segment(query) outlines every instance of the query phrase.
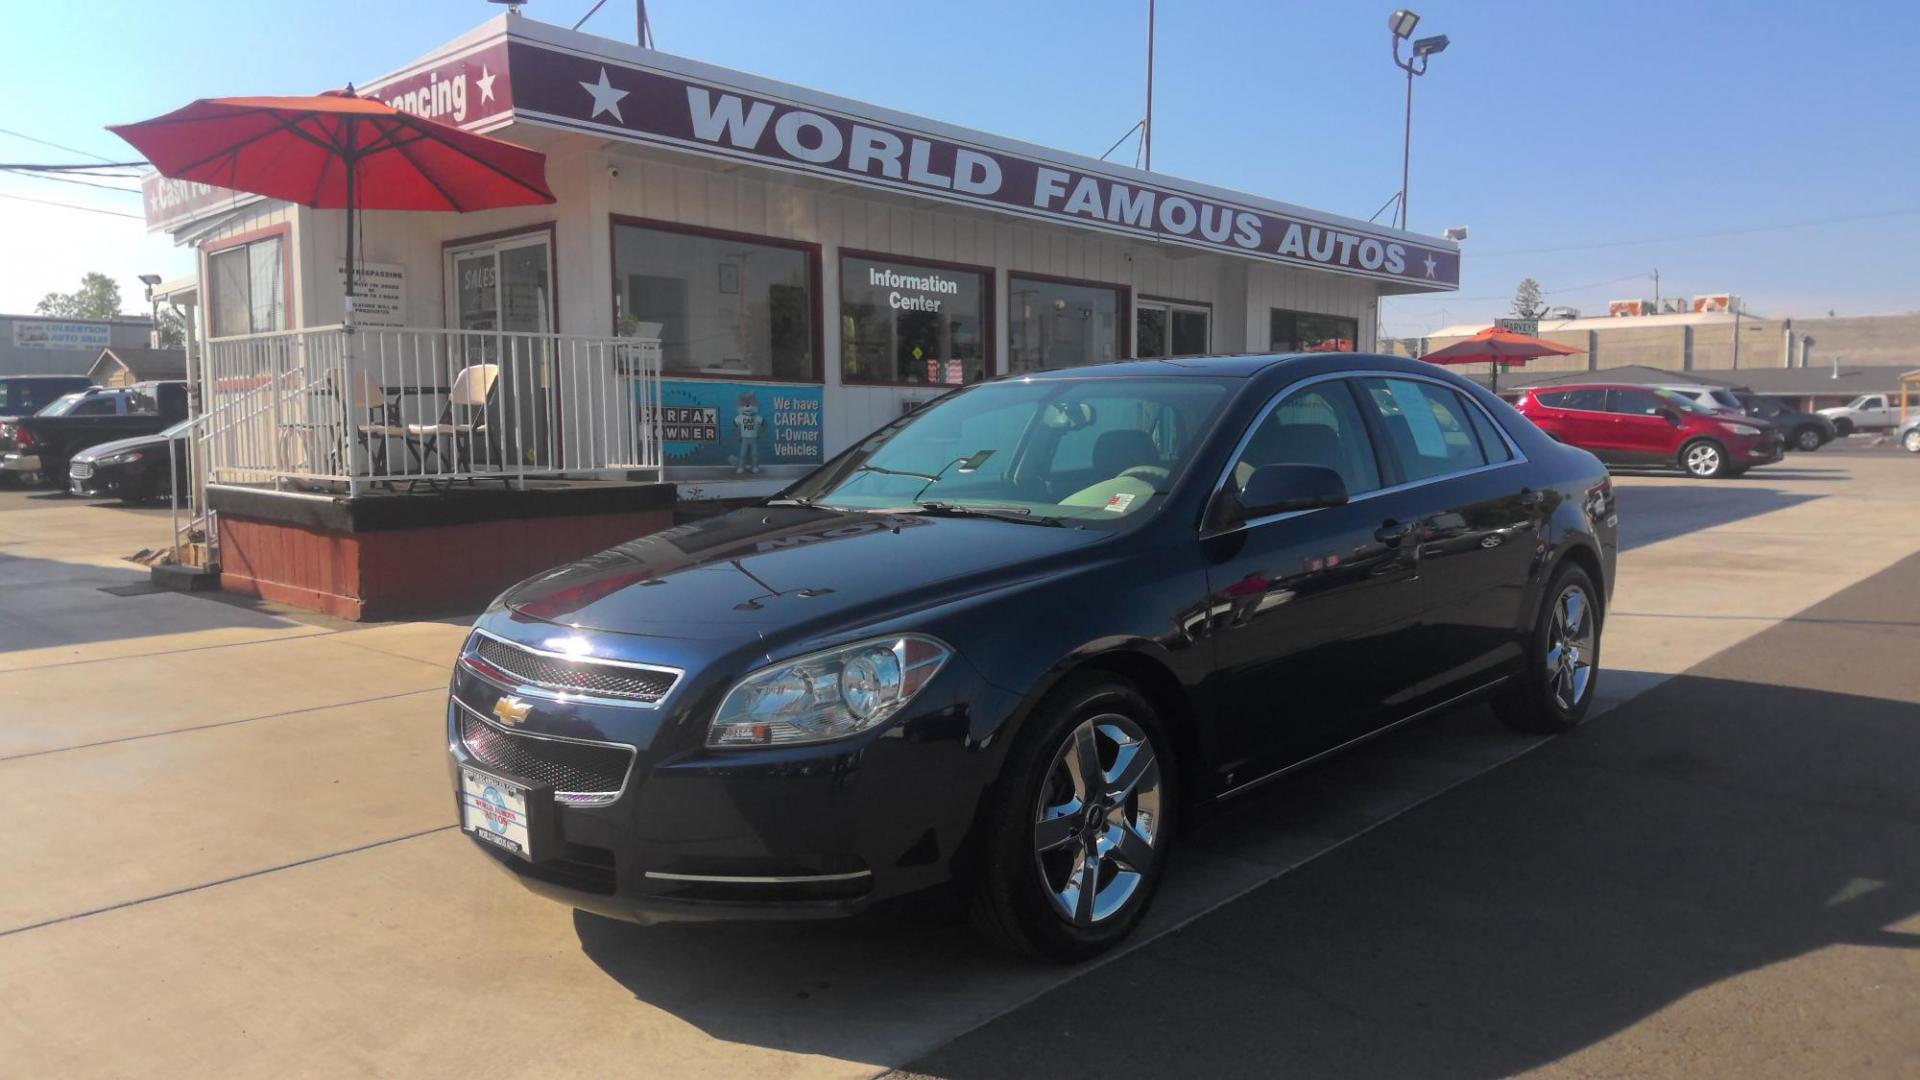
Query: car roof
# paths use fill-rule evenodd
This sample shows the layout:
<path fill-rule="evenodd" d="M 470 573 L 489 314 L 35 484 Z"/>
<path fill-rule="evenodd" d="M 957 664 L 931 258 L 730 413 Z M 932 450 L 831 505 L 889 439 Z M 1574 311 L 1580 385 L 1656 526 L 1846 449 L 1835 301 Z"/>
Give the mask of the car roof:
<path fill-rule="evenodd" d="M 1388 369 L 1432 374 L 1436 369 L 1434 365 L 1390 355 L 1335 352 L 1297 352 L 1293 353 L 1229 354 L 1168 358 L 1122 360 L 1007 375 L 1002 378 L 1046 380 L 1083 378 L 1203 376 L 1237 378 L 1250 378 L 1281 367 L 1293 367 L 1337 370 L 1342 366 L 1371 370 Z"/>

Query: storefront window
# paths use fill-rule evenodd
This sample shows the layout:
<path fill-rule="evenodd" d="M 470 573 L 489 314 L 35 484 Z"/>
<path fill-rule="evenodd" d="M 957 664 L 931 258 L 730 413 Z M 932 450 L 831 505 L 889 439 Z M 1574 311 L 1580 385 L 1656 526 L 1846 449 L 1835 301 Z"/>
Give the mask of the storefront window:
<path fill-rule="evenodd" d="M 1113 360 L 1128 353 L 1121 314 L 1126 308 L 1124 289 L 1009 275 L 1009 371 L 1014 373 L 1076 366 Z"/>
<path fill-rule="evenodd" d="M 1270 349 L 1275 352 L 1353 351 L 1357 348 L 1358 328 L 1357 320 L 1346 317 L 1270 309 Z"/>
<path fill-rule="evenodd" d="M 698 234 L 624 223 L 615 226 L 615 262 L 618 332 L 625 337 L 642 334 L 642 324 L 658 324 L 664 372 L 674 375 L 816 381 L 813 316 L 816 292 L 811 256 L 803 246 L 786 246 L 727 235 Z"/>
<path fill-rule="evenodd" d="M 1136 307 L 1136 356 L 1144 358 L 1206 355 L 1210 350 L 1210 310 L 1204 307 L 1161 301 L 1141 300 Z"/>
<path fill-rule="evenodd" d="M 284 328 L 285 286 L 283 276 L 281 237 L 272 237 L 212 252 L 208 257 L 209 276 L 212 280 L 210 317 L 212 337 L 223 337 L 276 331 Z"/>
<path fill-rule="evenodd" d="M 986 378 L 987 278 L 985 273 L 849 255 L 841 258 L 842 378 L 845 383 L 892 383 L 926 385 L 956 385 Z"/>

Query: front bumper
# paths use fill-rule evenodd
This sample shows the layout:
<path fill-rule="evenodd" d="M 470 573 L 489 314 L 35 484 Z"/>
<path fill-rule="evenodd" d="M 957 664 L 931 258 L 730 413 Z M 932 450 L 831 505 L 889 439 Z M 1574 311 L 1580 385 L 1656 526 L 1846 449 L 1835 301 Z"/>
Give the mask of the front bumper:
<path fill-rule="evenodd" d="M 986 711 L 1013 709 L 1016 699 L 976 679 L 964 663 L 949 663 L 906 712 L 875 731 L 837 742 L 799 747 L 712 752 L 677 735 L 702 713 L 697 708 L 651 710 L 529 699 L 534 713 L 510 729 L 489 719 L 498 700 L 514 695 L 462 667 L 456 673 L 448 714 L 449 775 L 458 805 L 461 766 L 500 773 L 498 750 L 475 751 L 501 735 L 531 741 L 562 731 L 633 749 L 632 763 L 614 799 L 597 804 L 555 799 L 556 842 L 542 861 L 530 862 L 475 839 L 470 842 L 527 888 L 582 910 L 640 923 L 754 919 L 819 919 L 853 914 L 879 901 L 947 882 L 991 776 L 989 754 L 967 734 Z M 479 740 L 468 741 L 474 724 L 486 725 Z"/>

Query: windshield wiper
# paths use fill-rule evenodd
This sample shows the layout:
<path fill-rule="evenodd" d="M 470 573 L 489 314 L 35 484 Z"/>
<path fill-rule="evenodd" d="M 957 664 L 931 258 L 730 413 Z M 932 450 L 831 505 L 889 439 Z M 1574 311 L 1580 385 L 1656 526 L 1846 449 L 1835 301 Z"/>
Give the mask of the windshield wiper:
<path fill-rule="evenodd" d="M 939 476 L 864 464 L 857 467 L 848 474 L 849 478 L 864 473 L 878 473 L 886 475 L 907 477 L 924 480 L 930 483 L 938 482 Z"/>
<path fill-rule="evenodd" d="M 1051 516 L 1035 516 L 1031 508 L 1012 506 L 988 506 L 966 505 L 937 500 L 915 501 L 914 506 L 922 511 L 935 514 L 955 516 L 977 516 L 1047 527 L 1060 527 L 1064 524 L 1059 518 Z"/>

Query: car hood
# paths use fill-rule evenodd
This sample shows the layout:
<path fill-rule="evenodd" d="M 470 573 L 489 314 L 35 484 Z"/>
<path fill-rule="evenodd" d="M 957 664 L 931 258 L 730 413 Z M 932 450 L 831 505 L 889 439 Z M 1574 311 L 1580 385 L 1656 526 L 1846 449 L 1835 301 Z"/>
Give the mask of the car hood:
<path fill-rule="evenodd" d="M 155 449 L 164 451 L 168 440 L 157 435 L 145 435 L 116 440 L 90 446 L 75 454 L 73 459 L 79 461 L 92 461 L 100 458 L 135 449 Z"/>
<path fill-rule="evenodd" d="M 754 632 L 763 634 L 807 624 L 855 623 L 1047 571 L 1044 562 L 1114 535 L 1106 530 L 1039 526 L 990 519 L 831 511 L 799 505 L 745 509 L 647 536 L 533 578 L 511 589 L 501 600 L 518 621 L 536 620 L 587 629 L 661 637 L 708 639 Z"/>

